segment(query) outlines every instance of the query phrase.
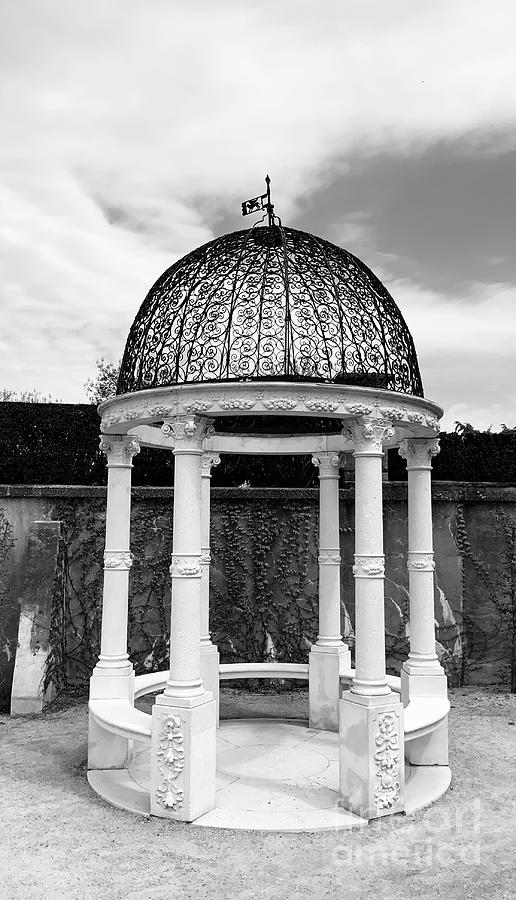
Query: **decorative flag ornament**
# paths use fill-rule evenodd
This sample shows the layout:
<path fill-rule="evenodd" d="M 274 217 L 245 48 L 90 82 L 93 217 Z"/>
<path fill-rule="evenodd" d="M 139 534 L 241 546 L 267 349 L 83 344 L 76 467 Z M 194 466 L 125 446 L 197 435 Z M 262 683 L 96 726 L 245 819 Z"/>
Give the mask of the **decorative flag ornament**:
<path fill-rule="evenodd" d="M 270 178 L 268 174 L 265 179 L 267 187 L 267 192 L 264 194 L 246 201 L 242 203 L 242 215 L 244 216 L 266 209 L 268 216 L 268 224 L 272 226 L 274 217 L 274 206 L 271 202 L 270 187 Z"/>

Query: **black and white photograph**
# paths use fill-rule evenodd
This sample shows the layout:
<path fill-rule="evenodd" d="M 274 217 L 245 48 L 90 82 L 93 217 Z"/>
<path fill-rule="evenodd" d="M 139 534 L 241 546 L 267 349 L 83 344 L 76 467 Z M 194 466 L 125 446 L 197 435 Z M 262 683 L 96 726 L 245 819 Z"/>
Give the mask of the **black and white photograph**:
<path fill-rule="evenodd" d="M 515 896 L 516 766 L 516 6 L 506 0 L 127 0 L 0 0 L 0 767 L 0 895 L 7 900 L 367 900 L 511 900 Z"/>

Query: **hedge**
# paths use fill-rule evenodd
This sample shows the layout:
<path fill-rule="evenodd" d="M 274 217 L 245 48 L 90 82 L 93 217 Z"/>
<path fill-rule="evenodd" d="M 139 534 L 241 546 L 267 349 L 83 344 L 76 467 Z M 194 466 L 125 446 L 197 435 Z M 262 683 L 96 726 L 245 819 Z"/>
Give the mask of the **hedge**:
<path fill-rule="evenodd" d="M 0 484 L 106 484 L 105 459 L 98 448 L 100 420 L 95 406 L 87 404 L 64 404 L 0 402 Z M 434 460 L 434 475 L 437 480 L 466 481 L 516 482 L 516 432 L 475 432 L 462 434 L 441 434 L 441 452 Z M 213 486 L 238 486 L 247 481 L 254 487 L 308 487 L 317 485 L 317 471 L 308 457 L 256 457 L 224 456 L 221 465 L 213 470 Z M 173 456 L 162 451 L 145 449 L 137 459 L 133 472 L 133 484 L 165 486 L 173 483 Z M 389 479 L 403 481 L 406 477 L 405 463 L 395 451 L 389 451 Z M 324 425 L 322 421 L 313 419 L 302 425 L 317 429 Z M 226 420 L 225 427 L 234 423 Z"/>

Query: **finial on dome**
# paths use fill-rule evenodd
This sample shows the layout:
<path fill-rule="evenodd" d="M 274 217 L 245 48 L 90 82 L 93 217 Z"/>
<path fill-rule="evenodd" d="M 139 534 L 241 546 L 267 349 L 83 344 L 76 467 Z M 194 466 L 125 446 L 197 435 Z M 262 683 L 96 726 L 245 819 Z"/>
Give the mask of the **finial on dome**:
<path fill-rule="evenodd" d="M 242 203 L 242 215 L 245 216 L 265 209 L 268 217 L 268 225 L 271 226 L 274 224 L 274 206 L 271 202 L 270 183 L 270 177 L 267 173 L 265 180 L 267 188 L 266 193 L 258 196 Z"/>

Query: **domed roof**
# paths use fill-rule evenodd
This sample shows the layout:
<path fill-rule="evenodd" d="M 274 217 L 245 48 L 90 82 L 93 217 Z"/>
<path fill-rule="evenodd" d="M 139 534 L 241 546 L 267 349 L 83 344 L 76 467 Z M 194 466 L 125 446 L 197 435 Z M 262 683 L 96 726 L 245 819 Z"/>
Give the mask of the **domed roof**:
<path fill-rule="evenodd" d="M 117 387 L 118 394 L 183 383 L 200 382 L 284 380 L 363 385 L 424 396 L 414 343 L 402 316 L 390 294 L 363 262 L 342 248 L 310 234 L 274 224 L 226 234 L 198 248 L 171 266 L 152 287 L 135 318 L 128 337 Z"/>

